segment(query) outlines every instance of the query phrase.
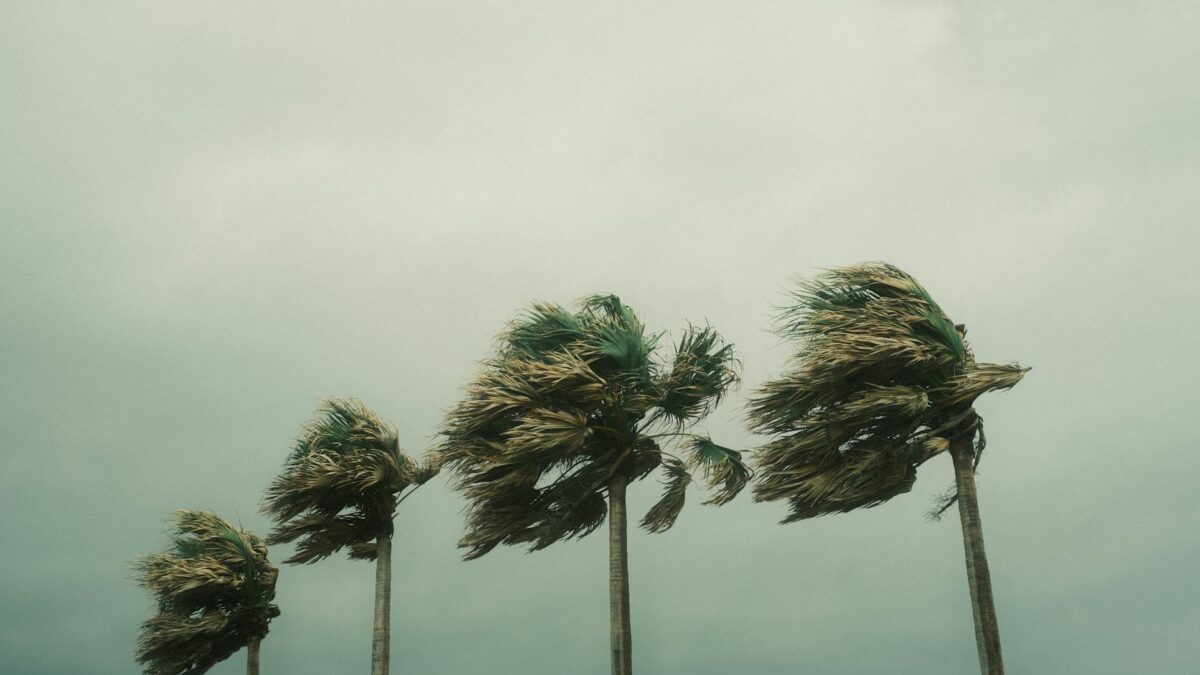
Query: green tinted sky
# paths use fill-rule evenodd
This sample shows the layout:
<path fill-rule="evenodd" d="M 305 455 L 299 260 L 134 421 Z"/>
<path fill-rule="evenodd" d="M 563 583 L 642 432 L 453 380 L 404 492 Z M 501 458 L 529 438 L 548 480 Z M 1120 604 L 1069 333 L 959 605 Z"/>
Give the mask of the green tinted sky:
<path fill-rule="evenodd" d="M 397 425 L 408 450 L 422 451 L 505 321 L 533 298 L 566 302 L 591 292 L 615 291 L 658 330 L 707 320 L 741 348 L 746 386 L 709 419 L 711 433 L 742 448 L 756 443 L 739 421 L 746 392 L 782 368 L 789 350 L 765 330 L 792 277 L 826 266 L 885 258 L 919 277 L 970 335 L 981 361 L 1017 360 L 1036 369 L 1014 390 L 981 401 L 990 443 L 979 484 L 1006 658 L 1013 673 L 1190 673 L 1200 659 L 1196 449 L 1200 132 L 1200 14 L 1195 3 L 991 3 L 985 10 L 954 2 L 704 3 L 482 3 L 450 10 L 445 3 L 100 3 L 0 2 L 0 672 L 18 674 L 132 673 L 134 636 L 151 603 L 128 579 L 127 560 L 161 546 L 164 519 L 173 508 L 211 508 L 264 533 L 257 499 L 321 395 L 358 395 Z M 719 510 L 692 501 L 670 533 L 630 536 L 635 659 L 641 673 L 969 673 L 976 663 L 958 523 L 928 524 L 921 515 L 952 480 L 949 459 L 924 466 L 916 489 L 881 508 L 780 528 L 783 507 L 740 500 Z M 440 479 L 403 504 L 395 562 L 393 660 L 395 673 L 601 673 L 607 668 L 606 541 L 599 535 L 530 555 L 507 548 L 470 563 L 457 562 L 462 505 Z M 281 573 L 278 618 L 263 648 L 264 672 L 305 675 L 368 669 L 372 567 L 339 559 Z M 650 481 L 631 488 L 632 509 L 645 510 L 658 491 Z M 212 672 L 240 673 L 240 655 Z"/>

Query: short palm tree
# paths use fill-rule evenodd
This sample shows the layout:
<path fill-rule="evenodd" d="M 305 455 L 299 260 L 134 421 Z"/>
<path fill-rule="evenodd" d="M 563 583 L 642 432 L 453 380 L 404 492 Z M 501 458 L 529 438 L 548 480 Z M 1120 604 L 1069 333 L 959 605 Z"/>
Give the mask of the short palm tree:
<path fill-rule="evenodd" d="M 784 523 L 827 514 L 874 506 L 911 489 L 918 465 L 947 450 L 955 467 L 957 494 L 942 507 L 958 501 L 981 667 L 986 674 L 1003 672 L 998 631 L 979 517 L 974 475 L 983 446 L 982 423 L 972 404 L 981 393 L 1013 387 L 1027 370 L 1015 365 L 976 364 L 965 340 L 965 328 L 954 325 L 915 278 L 888 264 L 871 263 L 832 270 L 800 287 L 781 319 L 780 335 L 802 342 L 792 367 L 781 378 L 765 384 L 750 401 L 751 427 L 775 437 L 756 453 L 757 478 L 753 490 L 756 501 L 788 500 L 791 510 Z"/>
<path fill-rule="evenodd" d="M 446 419 L 438 458 L 454 471 L 454 484 L 470 501 L 465 534 L 460 542 L 467 559 L 479 558 L 501 543 L 542 549 L 560 540 L 589 534 L 610 518 L 610 608 L 613 674 L 628 675 L 632 671 L 625 487 L 662 466 L 665 491 L 640 524 L 651 533 L 670 529 L 683 506 L 687 487 L 696 469 L 719 490 L 707 503 L 722 504 L 733 498 L 751 477 L 738 452 L 715 444 L 709 438 L 684 432 L 713 408 L 737 379 L 734 352 L 712 329 L 692 327 L 685 332 L 670 364 L 661 363 L 656 352 L 657 335 L 647 335 L 639 318 L 614 295 L 598 295 L 585 299 L 576 313 L 552 304 L 537 304 L 513 322 L 499 338 L 496 352 Z M 682 457 L 663 451 L 657 440 L 673 440 L 683 450 Z"/>
<path fill-rule="evenodd" d="M 165 552 L 140 557 L 134 564 L 137 582 L 155 595 L 159 611 L 142 625 L 135 657 L 149 675 L 201 675 L 243 647 L 247 647 L 247 674 L 252 675 L 259 673 L 259 646 L 271 619 L 280 613 L 273 601 L 278 571 L 267 559 L 267 550 L 260 539 L 247 531 L 233 526 L 215 514 L 205 511 L 180 510 L 175 513 L 171 548 Z"/>
<path fill-rule="evenodd" d="M 390 632 L 391 560 L 394 513 L 399 503 L 433 475 L 434 470 L 415 461 L 400 449 L 396 430 L 357 400 L 330 399 L 324 402 L 315 421 L 305 427 L 282 470 L 265 492 L 262 509 L 277 524 L 267 538 L 270 544 L 298 541 L 295 554 L 284 562 L 291 564 L 310 564 L 347 548 L 350 558 L 376 561 L 376 577 L 372 653 L 372 675 L 386 675 L 389 668 Z"/>

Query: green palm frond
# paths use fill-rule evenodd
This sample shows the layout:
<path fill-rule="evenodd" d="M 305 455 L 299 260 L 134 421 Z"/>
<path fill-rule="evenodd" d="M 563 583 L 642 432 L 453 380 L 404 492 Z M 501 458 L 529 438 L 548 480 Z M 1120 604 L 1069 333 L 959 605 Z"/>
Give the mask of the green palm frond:
<path fill-rule="evenodd" d="M 630 479 L 643 478 L 663 463 L 662 451 L 649 432 L 661 420 L 677 431 L 703 417 L 737 380 L 734 352 L 711 328 L 690 328 L 679 343 L 674 362 L 667 368 L 656 353 L 660 335 L 648 334 L 638 315 L 615 295 L 597 295 L 584 299 L 575 313 L 549 303 L 536 304 L 513 321 L 499 337 L 495 352 L 445 419 L 434 461 L 454 472 L 453 486 L 468 497 L 467 530 L 460 543 L 469 559 L 483 555 L 499 544 L 524 545 L 535 551 L 562 539 L 587 535 L 605 520 L 606 487 L 617 472 Z"/>
<path fill-rule="evenodd" d="M 717 444 L 707 437 L 695 436 L 688 441 L 688 448 L 690 452 L 691 465 L 700 469 L 706 481 L 714 488 L 720 487 L 715 495 L 703 503 L 721 506 L 735 498 L 751 479 L 752 473 L 742 460 L 742 453 Z"/>
<path fill-rule="evenodd" d="M 395 429 L 381 420 L 377 415 L 356 399 L 340 399 L 333 398 L 323 401 L 318 418 L 306 426 L 295 444 L 289 460 L 298 462 L 311 453 L 340 454 L 351 454 L 367 449 L 387 451 L 397 447 L 397 434 Z"/>
<path fill-rule="evenodd" d="M 615 295 L 595 295 L 584 300 L 581 315 L 581 325 L 583 329 L 581 350 L 583 354 L 592 357 L 593 368 L 604 374 L 618 373 L 627 378 L 633 378 L 640 383 L 652 376 L 653 363 L 651 358 L 659 339 L 658 335 L 646 335 L 644 325 L 632 310 Z"/>
<path fill-rule="evenodd" d="M 583 339 L 583 333 L 577 317 L 568 311 L 555 305 L 538 303 L 511 324 L 508 331 L 501 336 L 503 349 L 521 357 L 531 357 L 536 359 L 542 355 L 553 353 L 566 345 Z"/>
<path fill-rule="evenodd" d="M 739 382 L 738 366 L 732 345 L 725 344 L 717 333 L 710 328 L 689 327 L 682 337 L 676 349 L 674 363 L 662 382 L 663 395 L 656 404 L 662 416 L 679 425 L 704 416 L 719 404 L 728 390 Z"/>
<path fill-rule="evenodd" d="M 134 562 L 135 579 L 155 596 L 159 612 L 143 624 L 136 652 L 137 659 L 147 672 L 156 675 L 175 675 L 203 673 L 247 644 L 250 638 L 265 636 L 270 619 L 279 614 L 273 603 L 278 570 L 267 559 L 267 549 L 260 539 L 246 531 L 235 527 L 211 512 L 182 510 L 175 513 L 171 547 L 167 552 L 143 556 Z"/>
<path fill-rule="evenodd" d="M 911 489 L 918 465 L 947 448 L 947 436 L 981 393 L 1013 387 L 1027 370 L 1014 365 L 976 364 L 962 333 L 915 278 L 884 262 L 830 270 L 812 280 L 802 282 L 781 316 L 779 333 L 800 343 L 792 366 L 779 378 L 763 385 L 749 402 L 751 428 L 774 438 L 756 452 L 755 500 L 787 500 L 792 508 L 788 521 L 875 505 Z"/>
<path fill-rule="evenodd" d="M 267 540 L 272 544 L 298 541 L 296 553 L 286 561 L 295 564 L 316 562 L 343 549 L 348 549 L 352 558 L 369 558 L 373 556 L 372 543 L 378 536 L 391 533 L 394 514 L 400 492 L 424 483 L 440 469 L 435 457 L 428 463 L 419 463 L 400 449 L 396 430 L 359 401 L 352 399 L 330 399 L 323 402 L 316 420 L 305 426 L 281 473 L 268 485 L 261 508 L 276 523 Z"/>

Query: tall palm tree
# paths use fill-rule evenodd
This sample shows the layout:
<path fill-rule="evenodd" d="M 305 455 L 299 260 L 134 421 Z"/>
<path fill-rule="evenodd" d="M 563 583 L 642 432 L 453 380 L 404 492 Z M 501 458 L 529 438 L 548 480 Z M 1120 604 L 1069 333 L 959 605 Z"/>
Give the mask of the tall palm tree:
<path fill-rule="evenodd" d="M 273 603 L 278 570 L 267 560 L 267 550 L 260 539 L 246 530 L 236 528 L 215 514 L 205 511 L 180 510 L 175 513 L 171 547 L 165 552 L 140 557 L 134 564 L 136 581 L 156 596 L 159 611 L 142 625 L 135 657 L 148 675 L 201 675 L 243 647 L 247 647 L 247 675 L 257 675 L 259 671 L 259 644 L 267 633 L 269 621 L 280 613 Z"/>
<path fill-rule="evenodd" d="M 974 476 L 983 446 L 982 422 L 972 405 L 981 393 L 1013 387 L 1027 370 L 1015 365 L 976 364 L 965 339 L 965 327 L 955 326 L 916 279 L 883 262 L 836 269 L 801 285 L 780 323 L 779 333 L 802 344 L 789 371 L 758 389 L 750 404 L 751 426 L 775 437 L 756 453 L 757 478 L 753 490 L 756 501 L 787 500 L 791 508 L 785 523 L 821 515 L 874 506 L 911 489 L 918 465 L 947 450 L 955 467 L 957 494 L 945 503 L 943 510 L 956 500 L 959 505 L 981 670 L 989 675 L 1003 672 L 998 630 L 979 516 Z"/>
<path fill-rule="evenodd" d="M 480 557 L 502 543 L 541 549 L 563 539 L 586 536 L 603 523 L 607 512 L 610 528 L 610 601 L 612 673 L 622 675 L 632 673 L 625 487 L 662 466 L 664 494 L 640 522 L 651 533 L 670 529 L 684 504 L 685 492 L 696 469 L 719 490 L 707 503 L 722 504 L 734 497 L 751 477 L 738 452 L 685 431 L 709 412 L 737 380 L 734 352 L 711 328 L 690 327 L 679 342 L 671 364 L 661 362 L 656 351 L 659 335 L 647 335 L 640 319 L 614 295 L 597 295 L 585 299 L 576 313 L 552 304 L 535 304 L 500 335 L 496 351 L 445 421 L 438 459 L 454 470 L 454 486 L 470 500 L 465 533 L 459 544 L 468 560 Z M 682 450 L 681 457 L 660 449 L 658 441 L 672 441 Z"/>
<path fill-rule="evenodd" d="M 277 524 L 266 540 L 272 544 L 298 541 L 295 554 L 284 562 L 291 564 L 311 564 L 346 548 L 351 559 L 376 561 L 375 603 L 372 650 L 372 675 L 387 675 L 389 667 L 390 631 L 391 562 L 393 520 L 398 504 L 435 473 L 434 468 L 418 463 L 400 449 L 396 430 L 357 400 L 329 399 L 322 404 L 316 420 L 305 427 L 282 470 L 266 490 L 261 510 Z"/>

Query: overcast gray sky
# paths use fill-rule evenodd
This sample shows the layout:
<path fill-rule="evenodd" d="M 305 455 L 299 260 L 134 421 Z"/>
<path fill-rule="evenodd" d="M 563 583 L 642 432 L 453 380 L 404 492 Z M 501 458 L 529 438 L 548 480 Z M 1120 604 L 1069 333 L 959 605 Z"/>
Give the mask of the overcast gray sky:
<path fill-rule="evenodd" d="M 265 533 L 257 500 L 322 395 L 357 395 L 398 426 L 405 448 L 422 452 L 504 322 L 534 298 L 567 303 L 590 292 L 615 291 L 657 331 L 707 321 L 740 347 L 746 384 L 706 424 L 713 434 L 741 448 L 760 442 L 741 426 L 745 394 L 781 369 L 790 351 L 766 330 L 790 280 L 825 267 L 882 258 L 919 277 L 956 321 L 967 323 L 978 359 L 1034 366 L 1018 388 L 980 401 L 990 443 L 978 482 L 1006 659 L 1012 673 L 1194 673 L 1200 658 L 1196 452 L 1200 130 L 1200 6 L 1193 2 L 1058 3 L 862 2 L 792 3 L 379 3 L 0 3 L 0 672 L 18 674 L 130 673 L 136 630 L 152 605 L 128 579 L 127 561 L 164 545 L 163 520 L 175 508 L 210 508 Z M 876 509 L 782 527 L 783 506 L 739 499 L 721 510 L 691 502 L 671 532 L 630 534 L 635 662 L 640 672 L 966 674 L 977 668 L 958 519 L 929 524 L 921 516 L 952 480 L 949 458 L 925 465 L 914 491 Z M 532 554 L 511 548 L 459 563 L 462 503 L 439 478 L 403 504 L 395 560 L 393 672 L 458 674 L 603 673 L 608 667 L 606 540 L 601 534 Z M 281 571 L 278 600 L 283 612 L 263 646 L 264 672 L 302 675 L 367 671 L 373 568 L 339 559 Z M 640 513 L 657 497 L 650 480 L 630 488 L 632 508 Z M 211 672 L 241 673 L 241 653 Z"/>

